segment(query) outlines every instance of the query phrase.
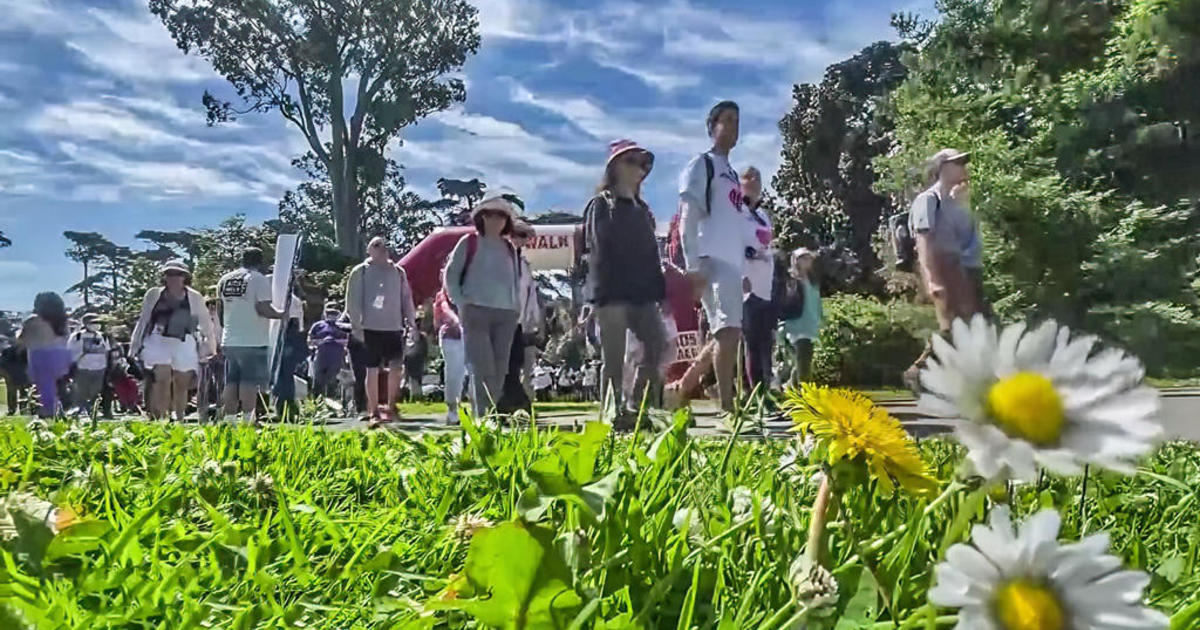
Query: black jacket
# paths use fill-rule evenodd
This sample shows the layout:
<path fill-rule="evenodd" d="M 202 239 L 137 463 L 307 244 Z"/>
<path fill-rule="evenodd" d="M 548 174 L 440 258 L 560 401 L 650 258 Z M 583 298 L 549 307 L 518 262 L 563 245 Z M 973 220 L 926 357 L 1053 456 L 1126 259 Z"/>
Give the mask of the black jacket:
<path fill-rule="evenodd" d="M 615 303 L 642 304 L 660 302 L 665 298 L 665 283 L 655 231 L 654 218 L 646 205 L 630 199 L 618 198 L 602 193 L 591 200 L 585 212 L 585 237 L 590 299 L 597 307 Z"/>

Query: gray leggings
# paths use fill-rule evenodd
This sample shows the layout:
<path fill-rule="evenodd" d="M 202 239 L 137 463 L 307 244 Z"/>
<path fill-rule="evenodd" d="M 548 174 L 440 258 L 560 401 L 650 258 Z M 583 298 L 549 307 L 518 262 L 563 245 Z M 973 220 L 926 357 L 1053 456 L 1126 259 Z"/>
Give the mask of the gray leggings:
<path fill-rule="evenodd" d="M 626 332 L 631 331 L 643 347 L 642 362 L 637 368 L 632 395 L 639 399 L 629 402 L 640 407 L 642 395 L 646 395 L 648 403 L 656 405 L 658 399 L 659 367 L 666 343 L 664 326 L 657 302 L 639 305 L 615 304 L 601 306 L 596 309 L 596 319 L 599 326 L 603 365 L 601 383 L 602 400 L 610 391 L 618 410 L 622 407 L 623 374 L 626 350 Z"/>
<path fill-rule="evenodd" d="M 476 417 L 482 417 L 494 406 L 493 399 L 499 399 L 507 372 L 511 349 L 518 319 L 517 311 L 492 308 L 467 304 L 462 310 L 463 337 L 467 362 L 471 370 L 473 391 L 472 400 Z"/>

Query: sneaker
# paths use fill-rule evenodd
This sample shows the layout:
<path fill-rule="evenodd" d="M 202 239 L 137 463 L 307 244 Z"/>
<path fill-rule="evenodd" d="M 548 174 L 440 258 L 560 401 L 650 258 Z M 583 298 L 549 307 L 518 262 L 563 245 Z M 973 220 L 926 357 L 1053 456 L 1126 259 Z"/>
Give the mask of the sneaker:
<path fill-rule="evenodd" d="M 459 415 L 457 410 L 448 410 L 444 420 L 444 423 L 446 426 L 455 427 L 460 425 L 460 420 Z"/>
<path fill-rule="evenodd" d="M 627 410 L 623 410 L 613 418 L 612 426 L 614 431 L 620 433 L 626 433 L 631 432 L 636 428 L 638 416 L 637 412 Z"/>
<path fill-rule="evenodd" d="M 917 365 L 913 365 L 904 372 L 902 378 L 905 385 L 915 395 L 919 396 L 921 392 L 920 379 L 920 375 L 921 367 Z"/>

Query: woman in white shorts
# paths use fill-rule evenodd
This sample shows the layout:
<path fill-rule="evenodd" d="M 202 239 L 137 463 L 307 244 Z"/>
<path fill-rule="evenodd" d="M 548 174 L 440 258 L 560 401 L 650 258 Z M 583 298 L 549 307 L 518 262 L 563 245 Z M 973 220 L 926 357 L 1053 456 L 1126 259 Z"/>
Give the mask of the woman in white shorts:
<path fill-rule="evenodd" d="M 177 420 L 182 422 L 186 413 L 188 396 L 202 361 L 206 361 L 216 353 L 216 339 L 213 322 L 202 295 L 190 287 L 191 273 L 185 264 L 172 260 L 161 267 L 163 286 L 150 289 L 145 296 L 140 316 L 132 335 L 130 355 L 135 357 L 140 353 L 142 362 L 152 373 L 153 383 L 149 389 L 147 402 L 150 416 L 155 419 L 167 417 L 172 409 Z"/>

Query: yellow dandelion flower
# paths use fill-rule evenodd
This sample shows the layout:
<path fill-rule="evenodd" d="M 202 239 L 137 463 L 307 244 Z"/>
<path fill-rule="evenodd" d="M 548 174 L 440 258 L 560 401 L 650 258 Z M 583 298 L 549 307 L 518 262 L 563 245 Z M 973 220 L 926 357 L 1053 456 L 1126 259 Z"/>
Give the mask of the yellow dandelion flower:
<path fill-rule="evenodd" d="M 924 494 L 936 489 L 937 483 L 917 450 L 914 442 L 898 421 L 863 395 L 851 390 L 804 384 L 799 391 L 788 390 L 785 406 L 798 430 L 812 433 L 825 450 L 827 463 L 832 465 L 844 460 L 862 460 L 871 476 L 878 480 L 882 493 L 890 495 L 897 484 L 913 494 Z"/>

